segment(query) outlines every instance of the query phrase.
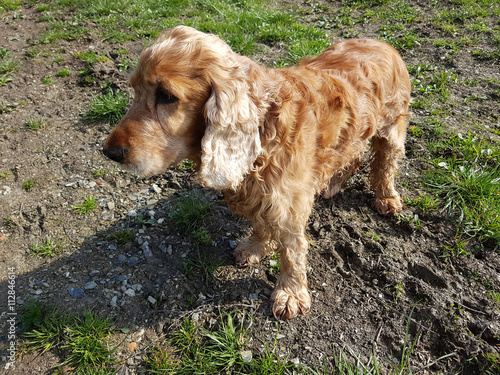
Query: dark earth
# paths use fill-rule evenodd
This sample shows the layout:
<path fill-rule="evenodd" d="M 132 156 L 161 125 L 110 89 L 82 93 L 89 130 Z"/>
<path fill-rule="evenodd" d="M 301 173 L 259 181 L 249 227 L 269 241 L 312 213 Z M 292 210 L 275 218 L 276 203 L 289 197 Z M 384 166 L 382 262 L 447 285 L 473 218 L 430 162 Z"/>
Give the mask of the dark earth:
<path fill-rule="evenodd" d="M 19 10 L 0 13 L 0 48 L 7 48 L 21 64 L 12 81 L 0 87 L 0 172 L 5 173 L 0 181 L 0 311 L 7 311 L 7 268 L 15 267 L 16 312 L 31 299 L 52 304 L 64 311 L 82 312 L 85 308 L 112 319 L 114 326 L 130 328 L 130 333 L 116 333 L 119 359 L 130 374 L 144 371 L 146 351 L 170 334 L 184 316 L 209 327 L 222 311 L 244 310 L 254 317 L 248 348 L 256 354 L 266 346 L 276 345 L 280 358 L 318 368 L 342 349 L 368 363 L 373 350 L 385 370 L 400 359 L 408 326 L 410 342 L 419 334 L 410 362 L 419 373 L 447 373 L 481 374 L 492 367 L 488 354 L 500 355 L 500 305 L 489 296 L 491 291 L 500 291 L 500 258 L 497 243 L 467 242 L 469 256 L 443 257 L 443 246 L 452 245 L 457 231 L 456 218 L 438 210 L 425 212 L 407 205 L 399 217 L 381 217 L 369 207 L 372 197 L 365 168 L 353 178 L 339 195 L 330 200 L 317 199 L 307 229 L 310 244 L 308 277 L 313 303 L 308 315 L 278 323 L 273 316 L 269 299 L 277 274 L 271 258 L 254 267 L 238 268 L 232 256 L 234 245 L 250 233 L 250 222 L 231 215 L 219 194 L 200 188 L 190 170 L 173 169 L 158 177 L 142 178 L 121 170 L 102 155 L 102 146 L 113 125 L 105 123 L 93 124 L 84 118 L 89 104 L 105 84 L 130 92 L 127 72 L 119 70 L 118 48 L 128 49 L 132 60 L 137 58 L 143 47 L 142 40 L 111 45 L 90 34 L 87 38 L 38 46 L 43 52 L 33 58 L 26 54 L 47 24 L 36 22 L 40 15 L 29 5 Z M 500 138 L 486 129 L 498 127 L 499 108 L 497 100 L 455 105 L 445 125 L 449 131 L 466 133 L 470 130 L 497 143 Z M 213 243 L 196 247 L 192 236 L 169 224 L 175 202 L 191 190 L 214 205 L 204 226 Z M 408 134 L 406 158 L 402 162 L 397 180 L 399 192 L 408 199 L 416 196 L 421 173 L 430 168 L 427 146 L 421 139 Z M 7 357 L 6 321 L 2 318 L 0 336 L 1 371 L 11 374 L 49 374 L 62 360 L 54 353 L 23 353 L 20 342 L 15 370 L 2 370 Z M 464 49 L 453 56 L 452 67 L 462 79 L 500 79 L 498 60 L 480 60 Z M 422 40 L 419 46 L 402 52 L 406 64 L 442 64 L 446 51 Z M 93 65 L 94 86 L 80 86 L 77 72 L 85 68 L 84 63 L 73 56 L 80 51 L 96 51 L 109 59 Z M 452 84 L 450 102 L 463 104 L 466 97 L 492 94 L 492 86 L 467 86 Z M 49 240 L 62 246 L 55 258 L 29 255 L 29 247 Z M 98 207 L 86 215 L 76 213 L 72 208 L 91 195 Z M 188 273 L 185 264 L 195 264 L 201 253 L 215 270 L 211 276 L 198 267 Z M 416 5 L 422 12 L 421 30 L 436 33 L 426 22 L 432 8 L 420 1 Z M 293 9 L 312 23 L 320 17 L 299 1 Z M 26 128 L 27 119 L 41 116 L 48 124 L 37 132 Z M 378 25 L 365 24 L 357 29 L 360 37 L 377 37 Z M 130 228 L 136 237 L 123 245 L 110 235 Z M 410 125 L 421 124 L 428 111 L 414 110 Z M 482 127 L 469 128 L 467 118 L 471 114 L 481 119 Z M 55 73 L 65 67 L 73 73 L 67 77 L 55 77 Z M 271 57 L 262 54 L 254 58 L 272 66 Z M 21 187 L 26 180 L 37 180 L 29 192 Z M 138 349 L 131 354 L 127 344 L 137 341 Z M 53 76 L 51 84 L 41 83 L 44 76 Z M 332 31 L 332 43 L 344 38 Z M 109 170 L 101 177 L 90 171 Z M 55 57 L 64 57 L 64 63 L 53 63 Z M 331 2 L 331 13 L 341 5 Z M 486 41 L 483 48 L 495 48 Z"/>

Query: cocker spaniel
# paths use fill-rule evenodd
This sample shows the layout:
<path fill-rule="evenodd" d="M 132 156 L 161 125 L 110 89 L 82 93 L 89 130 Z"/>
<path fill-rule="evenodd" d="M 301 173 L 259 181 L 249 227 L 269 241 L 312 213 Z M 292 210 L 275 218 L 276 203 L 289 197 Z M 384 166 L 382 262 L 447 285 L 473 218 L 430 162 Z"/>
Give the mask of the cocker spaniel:
<path fill-rule="evenodd" d="M 216 36 L 203 33 L 187 26 L 179 26 L 165 31 L 152 45 L 144 50 L 130 81 L 135 91 L 135 98 L 129 110 L 107 139 L 103 150 L 104 154 L 139 174 L 157 174 L 187 158 L 196 162 L 199 181 L 203 186 L 225 192 L 225 199 L 232 211 L 250 219 L 253 224 L 253 234 L 238 245 L 234 252 L 238 265 L 256 264 L 269 252 L 276 249 L 280 257 L 280 272 L 272 298 L 274 315 L 278 318 L 289 319 L 309 311 L 311 300 L 307 285 L 306 260 L 308 245 L 305 228 L 316 194 L 321 192 L 324 198 L 333 197 L 356 171 L 369 141 L 372 149 L 370 181 L 374 194 L 373 208 L 383 215 L 401 211 L 402 201 L 393 183 L 398 161 L 403 155 L 411 87 L 407 70 L 398 52 L 388 44 L 375 40 L 347 40 L 331 46 L 318 56 L 304 59 L 298 66 L 279 69 L 267 68 L 233 52 L 229 46 Z"/>

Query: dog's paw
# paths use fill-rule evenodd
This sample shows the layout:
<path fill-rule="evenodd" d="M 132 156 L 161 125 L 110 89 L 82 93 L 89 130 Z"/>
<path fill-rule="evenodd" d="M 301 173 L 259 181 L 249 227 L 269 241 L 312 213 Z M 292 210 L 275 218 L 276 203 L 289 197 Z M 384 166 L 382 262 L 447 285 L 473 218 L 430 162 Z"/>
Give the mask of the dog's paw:
<path fill-rule="evenodd" d="M 271 297 L 271 301 L 273 302 L 273 313 L 275 318 L 283 320 L 291 319 L 298 315 L 299 313 L 305 315 L 309 311 L 311 304 L 311 299 L 308 291 L 305 287 L 300 289 L 296 295 L 282 289 L 275 289 Z"/>
<path fill-rule="evenodd" d="M 394 214 L 401 211 L 403 206 L 402 199 L 398 196 L 394 197 L 388 198 L 376 198 L 373 203 L 373 207 L 379 214 L 383 215 Z"/>
<path fill-rule="evenodd" d="M 259 263 L 265 252 L 262 247 L 266 245 L 261 245 L 254 243 L 252 243 L 249 239 L 245 239 L 237 246 L 233 253 L 237 264 L 240 266 L 248 266 Z"/>

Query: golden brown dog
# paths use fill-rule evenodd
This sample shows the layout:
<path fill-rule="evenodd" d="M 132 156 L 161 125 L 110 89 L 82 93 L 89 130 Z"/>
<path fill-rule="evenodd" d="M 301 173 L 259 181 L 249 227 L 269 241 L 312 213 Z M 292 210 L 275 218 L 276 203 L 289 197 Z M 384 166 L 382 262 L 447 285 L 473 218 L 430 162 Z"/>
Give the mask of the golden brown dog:
<path fill-rule="evenodd" d="M 309 310 L 311 301 L 307 286 L 306 267 L 307 242 L 305 228 L 316 192 L 327 198 L 333 196 L 358 168 L 369 140 L 373 151 L 371 162 L 370 180 L 374 193 L 374 209 L 384 215 L 400 211 L 403 204 L 393 184 L 398 160 L 403 156 L 411 87 L 407 70 L 398 52 L 388 44 L 375 40 L 348 40 L 332 46 L 318 56 L 305 59 L 296 67 L 277 69 L 267 68 L 233 52 L 229 46 L 217 37 L 181 25 L 164 32 L 154 44 L 144 50 L 131 80 L 136 95 L 130 109 L 108 138 L 103 151 L 110 158 L 141 174 L 157 174 L 187 158 L 195 161 L 202 186 L 224 191 L 229 208 L 253 221 L 253 234 L 239 244 L 234 253 L 239 265 L 255 264 L 275 246 L 280 256 L 281 269 L 272 298 L 274 316 L 287 320 Z"/>

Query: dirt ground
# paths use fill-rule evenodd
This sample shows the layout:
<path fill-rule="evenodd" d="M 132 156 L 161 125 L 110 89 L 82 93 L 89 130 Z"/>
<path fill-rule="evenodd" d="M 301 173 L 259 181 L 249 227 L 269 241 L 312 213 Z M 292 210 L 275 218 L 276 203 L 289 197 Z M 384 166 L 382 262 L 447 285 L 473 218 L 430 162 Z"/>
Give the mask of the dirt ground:
<path fill-rule="evenodd" d="M 0 15 L 0 48 L 7 48 L 21 64 L 12 82 L 0 87 L 0 171 L 6 174 L 0 181 L 0 311 L 7 311 L 7 268 L 15 267 L 16 312 L 31 298 L 77 313 L 87 308 L 111 317 L 116 326 L 130 328 L 130 333 L 116 334 L 124 341 L 117 354 L 131 374 L 145 368 L 144 355 L 150 346 L 166 335 L 183 315 L 209 326 L 220 310 L 242 309 L 254 315 L 249 348 L 256 353 L 276 340 L 279 356 L 315 367 L 332 360 L 336 349 L 358 354 L 367 363 L 373 349 L 386 369 L 390 361 L 400 359 L 409 317 L 410 338 L 421 332 L 410 362 L 417 368 L 432 364 L 420 373 L 483 373 L 486 353 L 500 354 L 500 311 L 487 292 L 500 289 L 500 257 L 494 243 L 481 246 L 473 241 L 468 244 L 471 255 L 451 259 L 441 257 L 444 244 L 452 244 L 457 223 L 440 211 L 424 213 L 413 207 L 404 207 L 403 217 L 419 216 L 421 227 L 396 217 L 380 217 L 370 207 L 371 195 L 365 170 L 358 174 L 338 196 L 331 200 L 318 200 L 308 223 L 309 251 L 309 284 L 313 301 L 311 313 L 279 324 L 273 317 L 269 300 L 277 274 L 267 259 L 256 267 L 237 268 L 231 254 L 236 243 L 250 233 L 250 223 L 229 213 L 220 195 L 197 186 L 189 172 L 175 169 L 153 178 L 140 178 L 120 170 L 103 156 L 101 147 L 112 127 L 107 124 L 90 124 L 83 118 L 89 102 L 106 81 L 123 90 L 129 90 L 128 73 L 119 70 L 117 48 L 129 49 L 131 59 L 139 54 L 143 46 L 141 40 L 120 45 L 107 44 L 93 37 L 72 41 L 60 41 L 40 46 L 42 53 L 35 57 L 26 56 L 31 44 L 46 26 L 31 7 L 21 9 L 22 18 L 15 18 L 10 11 Z M 185 261 L 198 256 L 191 237 L 168 225 L 174 201 L 191 189 L 215 204 L 207 229 L 214 245 L 201 248 L 217 266 L 213 278 L 197 273 L 186 277 Z M 407 145 L 408 153 L 401 165 L 398 187 L 404 197 L 412 197 L 423 170 L 428 169 L 426 144 L 409 134 Z M 492 136 L 482 128 L 467 129 L 467 115 L 487 112 L 482 124 L 498 128 L 498 99 L 490 102 L 473 101 L 467 106 L 456 106 L 453 118 L 447 122 L 448 129 Z M 454 54 L 453 67 L 463 79 L 500 79 L 498 61 L 481 61 L 466 51 Z M 42 355 L 21 355 L 12 374 L 49 373 L 61 361 L 53 352 Z M 79 86 L 77 72 L 85 67 L 73 54 L 91 50 L 109 56 L 109 62 L 93 65 L 94 86 Z M 442 63 L 442 50 L 423 41 L 421 46 L 403 52 L 403 57 L 410 66 L 419 63 Z M 52 259 L 32 256 L 27 252 L 33 244 L 40 244 L 49 239 L 62 245 L 62 252 Z M 461 102 L 473 91 L 479 95 L 487 88 L 456 85 L 451 88 L 452 101 Z M 98 207 L 88 215 L 76 214 L 72 208 L 88 196 L 95 197 Z M 109 235 L 131 228 L 136 234 L 135 240 L 123 245 Z M 26 128 L 27 118 L 40 116 L 48 121 L 44 129 L 33 131 Z M 6 321 L 1 319 L 0 357 L 6 361 Z M 412 125 L 427 115 L 424 110 L 415 110 Z M 55 73 L 65 67 L 73 73 L 67 77 L 55 77 Z M 140 344 L 133 355 L 125 347 L 132 340 Z M 375 31 L 368 27 L 358 36 L 377 37 Z M 26 180 L 37 180 L 29 192 L 21 187 Z M 103 168 L 111 173 L 97 177 L 90 172 Z M 44 76 L 53 76 L 51 84 L 41 83 Z M 56 57 L 65 58 L 63 63 L 53 63 Z M 453 354 L 437 362 L 439 356 Z M 334 41 L 343 38 L 332 33 Z"/>

